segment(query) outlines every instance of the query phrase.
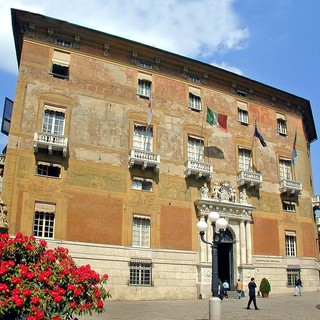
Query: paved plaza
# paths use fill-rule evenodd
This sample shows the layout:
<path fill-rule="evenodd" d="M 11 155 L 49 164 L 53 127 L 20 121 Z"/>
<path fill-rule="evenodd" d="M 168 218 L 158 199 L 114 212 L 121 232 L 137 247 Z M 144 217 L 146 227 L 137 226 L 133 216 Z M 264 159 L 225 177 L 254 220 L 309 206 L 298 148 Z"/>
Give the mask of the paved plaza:
<path fill-rule="evenodd" d="M 269 298 L 263 298 L 257 297 L 257 304 L 260 310 L 246 310 L 247 301 L 247 297 L 239 299 L 235 298 L 223 299 L 221 306 L 221 320 L 227 320 L 244 319 L 249 320 L 254 319 L 273 320 L 278 319 L 282 320 L 287 319 L 300 319 L 307 320 L 320 319 L 320 292 L 313 293 L 303 293 L 302 296 L 295 297 L 294 295 L 270 295 Z M 81 320 L 177 320 L 209 320 L 209 299 L 203 299 L 201 300 L 179 300 L 157 301 L 109 301 L 105 303 L 106 311 L 101 314 L 95 314 L 91 317 L 82 317 Z"/>

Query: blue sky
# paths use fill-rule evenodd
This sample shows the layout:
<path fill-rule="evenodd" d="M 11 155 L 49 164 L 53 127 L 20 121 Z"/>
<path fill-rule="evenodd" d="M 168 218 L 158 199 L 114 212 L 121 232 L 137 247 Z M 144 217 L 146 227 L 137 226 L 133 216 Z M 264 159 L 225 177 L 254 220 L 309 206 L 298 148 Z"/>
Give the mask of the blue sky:
<path fill-rule="evenodd" d="M 46 15 L 150 45 L 227 69 L 257 81 L 304 98 L 310 101 L 317 131 L 320 138 L 320 83 L 319 79 L 320 69 L 320 21 L 319 17 L 320 1 L 316 0 L 182 0 L 76 0 L 41 0 L 0 0 L 0 116 L 1 114 L 5 97 L 14 98 L 18 70 L 12 34 L 10 8 L 16 8 Z M 320 193 L 320 167 L 317 162 L 320 149 L 320 141 L 315 141 L 311 146 L 315 195 Z M 6 144 L 6 136 L 0 133 L 0 152 Z M 263 134 L 263 128 L 259 129 Z"/>

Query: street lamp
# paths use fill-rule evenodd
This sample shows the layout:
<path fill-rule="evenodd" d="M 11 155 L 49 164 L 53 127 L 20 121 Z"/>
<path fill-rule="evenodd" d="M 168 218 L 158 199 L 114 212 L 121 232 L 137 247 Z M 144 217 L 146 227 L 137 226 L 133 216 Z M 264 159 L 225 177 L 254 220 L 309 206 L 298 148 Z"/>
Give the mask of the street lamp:
<path fill-rule="evenodd" d="M 210 245 L 212 250 L 212 276 L 211 287 L 212 297 L 209 303 L 209 320 L 220 319 L 221 315 L 221 305 L 220 300 L 218 297 L 218 244 L 222 241 L 226 229 L 228 224 L 227 220 L 225 218 L 221 218 L 218 212 L 213 211 L 208 214 L 208 221 L 210 221 L 213 229 L 213 237 L 212 242 L 205 241 L 205 232 L 208 227 L 207 223 L 202 219 L 197 223 L 197 227 L 200 235 L 201 240 L 205 243 Z"/>

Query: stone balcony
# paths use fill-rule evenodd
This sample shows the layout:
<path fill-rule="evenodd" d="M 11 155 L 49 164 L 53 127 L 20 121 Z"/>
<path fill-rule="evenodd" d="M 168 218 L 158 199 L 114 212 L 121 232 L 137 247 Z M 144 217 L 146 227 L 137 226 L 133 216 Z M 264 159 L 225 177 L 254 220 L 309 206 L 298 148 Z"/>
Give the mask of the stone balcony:
<path fill-rule="evenodd" d="M 193 175 L 198 179 L 202 177 L 205 177 L 207 181 L 211 180 L 213 176 L 213 165 L 208 163 L 203 162 L 190 159 L 189 159 L 185 162 L 184 173 L 187 176 Z"/>
<path fill-rule="evenodd" d="M 279 183 L 279 191 L 282 193 L 286 193 L 289 195 L 300 195 L 302 191 L 302 184 L 299 182 L 286 179 L 282 179 Z"/>
<path fill-rule="evenodd" d="M 312 199 L 312 203 L 313 207 L 315 210 L 319 210 L 320 208 L 320 195 L 315 195 L 317 196 L 313 196 Z"/>
<path fill-rule="evenodd" d="M 42 149 L 47 150 L 48 154 L 52 155 L 53 151 L 62 153 L 63 157 L 67 157 L 68 141 L 68 137 L 63 135 L 53 134 L 41 132 L 35 132 L 34 135 L 34 142 L 33 140 L 34 151 L 37 153 L 39 149 Z"/>
<path fill-rule="evenodd" d="M 129 168 L 133 167 L 135 165 L 140 165 L 142 166 L 142 170 L 144 170 L 149 167 L 153 168 L 155 172 L 159 172 L 160 166 L 160 155 L 157 153 L 145 151 L 143 150 L 133 149 L 130 151 L 129 158 Z"/>
<path fill-rule="evenodd" d="M 238 186 L 242 186 L 246 185 L 249 188 L 253 188 L 257 189 L 261 188 L 262 184 L 262 174 L 257 172 L 241 170 L 238 174 L 237 179 Z"/>

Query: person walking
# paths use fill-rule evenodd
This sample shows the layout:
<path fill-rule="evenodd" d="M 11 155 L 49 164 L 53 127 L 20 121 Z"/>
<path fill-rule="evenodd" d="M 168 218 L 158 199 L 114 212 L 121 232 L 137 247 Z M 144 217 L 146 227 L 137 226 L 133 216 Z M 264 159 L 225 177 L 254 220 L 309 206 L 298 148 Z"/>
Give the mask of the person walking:
<path fill-rule="evenodd" d="M 247 306 L 247 309 L 250 309 L 251 302 L 253 302 L 256 311 L 257 310 L 261 310 L 257 307 L 256 300 L 256 293 L 255 291 L 256 287 L 257 287 L 253 277 L 252 277 L 250 282 L 248 284 L 249 294 L 249 298 Z"/>
<path fill-rule="evenodd" d="M 239 278 L 236 284 L 236 289 L 238 297 L 240 300 L 243 290 L 243 284 Z"/>
<path fill-rule="evenodd" d="M 228 283 L 226 279 L 222 285 L 224 290 L 224 297 L 227 298 L 228 298 L 229 283 Z"/>
<path fill-rule="evenodd" d="M 294 296 L 298 296 L 297 295 L 301 296 L 301 292 L 302 282 L 300 278 L 298 278 L 300 277 L 296 278 L 295 283 L 295 292 Z"/>

